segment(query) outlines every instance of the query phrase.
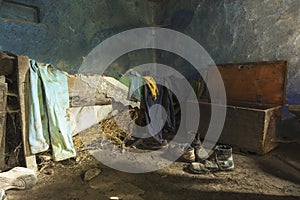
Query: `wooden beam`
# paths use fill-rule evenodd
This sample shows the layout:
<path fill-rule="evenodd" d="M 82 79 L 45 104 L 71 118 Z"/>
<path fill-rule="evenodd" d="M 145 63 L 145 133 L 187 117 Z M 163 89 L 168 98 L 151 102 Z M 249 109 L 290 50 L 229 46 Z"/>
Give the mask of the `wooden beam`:
<path fill-rule="evenodd" d="M 0 170 L 6 169 L 4 168 L 6 167 L 5 160 L 5 146 L 6 130 L 6 112 L 4 111 L 0 111 Z"/>
<path fill-rule="evenodd" d="M 30 70 L 29 62 L 29 58 L 25 56 L 18 56 L 18 87 L 20 107 L 21 121 L 21 126 L 23 142 L 25 159 L 27 168 L 32 169 L 36 171 L 37 170 L 37 166 L 36 159 L 35 155 L 31 154 L 28 141 L 29 132 L 28 125 L 29 125 L 28 118 L 29 115 L 28 110 L 29 106 L 28 102 L 29 82 L 29 68 Z"/>
<path fill-rule="evenodd" d="M 4 169 L 5 167 L 5 146 L 6 128 L 6 111 L 7 93 L 7 85 L 5 82 L 5 76 L 3 79 L 3 76 L 0 76 L 0 170 Z"/>

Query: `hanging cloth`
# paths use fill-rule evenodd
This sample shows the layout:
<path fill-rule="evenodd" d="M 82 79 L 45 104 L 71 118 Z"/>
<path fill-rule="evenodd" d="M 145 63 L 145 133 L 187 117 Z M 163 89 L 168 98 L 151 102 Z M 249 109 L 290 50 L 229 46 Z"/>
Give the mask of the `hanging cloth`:
<path fill-rule="evenodd" d="M 159 93 L 157 85 L 153 77 L 149 76 L 143 76 L 143 78 L 145 81 L 151 93 L 152 97 L 154 101 L 157 99 Z"/>
<path fill-rule="evenodd" d="M 40 64 L 33 60 L 30 60 L 30 81 L 29 104 L 29 141 L 30 149 L 33 154 L 39 153 L 48 150 L 51 144 L 54 161 L 64 160 L 76 156 L 76 153 L 72 139 L 71 123 L 67 113 L 69 106 L 69 98 L 67 78 L 65 74 L 48 64 Z"/>

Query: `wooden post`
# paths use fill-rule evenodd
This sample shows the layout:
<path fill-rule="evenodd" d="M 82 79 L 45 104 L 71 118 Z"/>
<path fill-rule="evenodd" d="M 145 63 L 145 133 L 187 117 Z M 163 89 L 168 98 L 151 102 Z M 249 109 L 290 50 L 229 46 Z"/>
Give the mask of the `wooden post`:
<path fill-rule="evenodd" d="M 36 171 L 37 169 L 36 156 L 31 154 L 28 141 L 29 132 L 28 125 L 29 125 L 28 120 L 28 110 L 29 106 L 28 102 L 29 82 L 29 58 L 25 56 L 18 56 L 18 88 L 20 107 L 21 122 L 21 126 L 23 142 L 25 159 L 27 168 L 32 169 Z"/>
<path fill-rule="evenodd" d="M 0 76 L 0 170 L 4 169 L 5 167 L 5 145 L 6 127 L 6 110 L 7 92 L 7 85 L 5 82 L 5 78 L 4 76 L 4 80 L 2 76 Z"/>

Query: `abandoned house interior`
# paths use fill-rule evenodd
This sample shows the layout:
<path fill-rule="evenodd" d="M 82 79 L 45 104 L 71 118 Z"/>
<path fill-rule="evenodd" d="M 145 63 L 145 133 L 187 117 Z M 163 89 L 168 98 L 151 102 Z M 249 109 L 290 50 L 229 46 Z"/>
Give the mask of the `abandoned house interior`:
<path fill-rule="evenodd" d="M 39 200 L 43 199 L 82 200 L 127 200 L 204 199 L 257 199 L 261 200 L 300 199 L 300 124 L 300 0 L 60 0 L 0 0 L 0 200 Z"/>

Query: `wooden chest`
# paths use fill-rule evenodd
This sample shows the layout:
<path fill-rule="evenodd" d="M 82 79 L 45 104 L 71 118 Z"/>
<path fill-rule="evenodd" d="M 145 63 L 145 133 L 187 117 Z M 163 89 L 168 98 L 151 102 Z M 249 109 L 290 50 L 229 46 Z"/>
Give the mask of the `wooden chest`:
<path fill-rule="evenodd" d="M 281 131 L 281 119 L 282 107 L 285 103 L 285 95 L 287 68 L 287 61 L 277 61 L 275 62 L 243 63 L 231 64 L 221 64 L 217 66 L 223 79 L 227 98 L 227 112 L 224 127 L 218 142 L 231 145 L 236 150 L 240 150 L 244 152 L 251 152 L 259 154 L 263 154 L 269 152 L 277 146 L 276 140 L 279 136 Z M 202 138 L 204 138 L 210 121 L 210 116 L 211 106 L 208 96 L 200 98 L 198 103 L 200 108 L 201 117 L 199 128 L 199 132 Z M 209 84 L 213 84 L 215 74 L 208 72 L 207 80 Z"/>

